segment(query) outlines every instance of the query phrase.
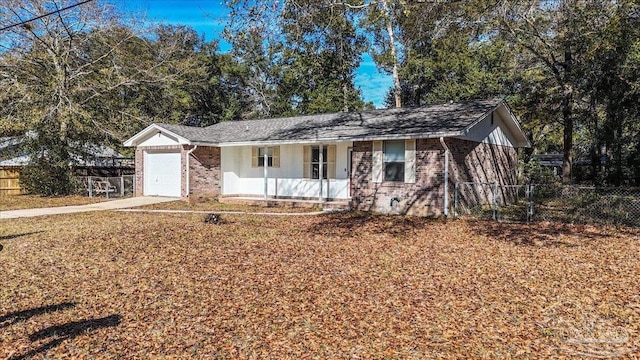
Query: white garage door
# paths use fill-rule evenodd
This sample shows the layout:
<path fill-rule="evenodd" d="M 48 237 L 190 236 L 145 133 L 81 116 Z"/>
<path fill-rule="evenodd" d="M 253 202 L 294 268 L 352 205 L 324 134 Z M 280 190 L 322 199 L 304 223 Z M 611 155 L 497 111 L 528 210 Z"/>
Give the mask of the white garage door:
<path fill-rule="evenodd" d="M 144 195 L 149 196 L 158 196 L 181 197 L 181 156 L 180 152 L 159 152 L 145 151 L 144 156 L 144 163 L 143 167 L 144 175 Z"/>

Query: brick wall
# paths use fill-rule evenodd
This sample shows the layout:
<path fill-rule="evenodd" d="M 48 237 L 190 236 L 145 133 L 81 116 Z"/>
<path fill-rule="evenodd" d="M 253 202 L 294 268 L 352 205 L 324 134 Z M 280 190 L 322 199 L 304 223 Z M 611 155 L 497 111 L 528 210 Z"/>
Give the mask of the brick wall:
<path fill-rule="evenodd" d="M 501 146 L 458 139 L 445 139 L 446 143 L 451 151 L 451 155 L 453 160 L 452 167 L 457 181 L 476 182 L 482 182 L 491 183 L 496 182 L 500 185 L 512 185 L 517 183 L 518 154 L 516 149 L 512 147 Z"/>
<path fill-rule="evenodd" d="M 444 200 L 444 150 L 438 139 L 417 139 L 416 144 L 416 182 L 412 184 L 391 182 L 373 183 L 372 178 L 372 169 L 373 145 L 372 141 L 353 142 L 351 207 L 358 210 L 426 216 L 439 216 L 443 214 Z M 450 179 L 449 196 L 451 205 L 454 194 L 453 182 L 458 181 L 497 182 L 501 184 L 512 184 L 516 183 L 517 154 L 516 149 L 512 148 L 456 139 L 445 139 L 451 151 L 450 164 Z"/>
<path fill-rule="evenodd" d="M 160 146 L 138 147 L 135 152 L 135 176 L 136 196 L 142 196 L 144 192 L 144 161 L 143 152 L 146 150 L 179 150 L 181 154 L 181 192 L 183 200 L 187 200 L 196 201 L 217 198 L 219 196 L 221 187 L 220 152 L 220 148 L 214 147 L 199 147 L 191 154 L 189 164 L 191 169 L 190 174 L 190 196 L 187 196 L 186 182 L 187 172 L 185 160 L 188 152 L 194 147 L 191 146 L 174 145 L 176 146 Z"/>
<path fill-rule="evenodd" d="M 352 171 L 352 208 L 360 210 L 426 216 L 437 216 L 441 214 L 443 205 L 443 163 L 442 150 L 437 140 L 429 139 L 417 139 L 416 144 L 416 182 L 411 184 L 392 182 L 373 183 L 372 178 L 372 149 L 373 145 L 371 141 L 354 142 L 353 146 Z"/>
<path fill-rule="evenodd" d="M 463 182 L 470 182 L 484 185 L 461 185 L 458 200 L 462 207 L 492 204 L 494 196 L 509 201 L 515 198 L 517 189 L 503 186 L 517 184 L 518 153 L 516 148 L 480 143 L 458 139 L 448 139 L 447 143 L 452 153 L 453 163 L 451 170 L 456 181 Z M 488 184 L 495 184 L 499 186 L 495 188 L 499 193 L 494 194 L 494 187 Z"/>
<path fill-rule="evenodd" d="M 190 192 L 189 201 L 200 201 L 216 199 L 221 195 L 221 149 L 218 147 L 199 147 L 191 154 L 190 161 Z M 186 189 L 182 191 L 185 193 Z"/>

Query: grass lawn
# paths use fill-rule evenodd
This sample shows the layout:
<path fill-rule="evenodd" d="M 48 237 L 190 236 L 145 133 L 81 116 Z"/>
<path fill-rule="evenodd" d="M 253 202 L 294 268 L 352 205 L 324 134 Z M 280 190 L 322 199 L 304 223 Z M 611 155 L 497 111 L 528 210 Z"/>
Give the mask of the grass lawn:
<path fill-rule="evenodd" d="M 308 217 L 282 217 L 226 215 L 221 225 L 203 223 L 203 215 L 100 212 L 32 219 L 0 220 L 0 326 L 0 358 L 24 359 L 31 356 L 53 358 L 351 358 L 531 358 L 640 357 L 640 231 L 544 223 L 527 225 L 466 221 L 440 222 L 414 218 L 360 215 L 347 213 Z"/>
<path fill-rule="evenodd" d="M 13 195 L 11 196 L 4 196 L 0 197 L 0 211 L 7 210 L 15 210 L 33 208 L 40 208 L 66 206 L 77 205 L 82 205 L 106 201 L 108 199 L 102 198 L 92 198 L 80 196 L 47 197 L 45 197 L 34 195 Z"/>

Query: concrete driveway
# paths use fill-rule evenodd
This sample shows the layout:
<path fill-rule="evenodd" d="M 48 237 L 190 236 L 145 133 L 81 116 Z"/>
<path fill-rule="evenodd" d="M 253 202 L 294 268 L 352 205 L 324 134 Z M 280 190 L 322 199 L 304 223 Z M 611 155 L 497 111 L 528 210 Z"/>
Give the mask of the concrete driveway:
<path fill-rule="evenodd" d="M 134 197 L 129 198 L 113 200 L 92 204 L 85 205 L 57 207 L 28 209 L 0 211 L 0 219 L 9 219 L 50 215 L 76 213 L 82 212 L 124 209 L 166 202 L 177 201 L 177 198 L 161 197 Z"/>

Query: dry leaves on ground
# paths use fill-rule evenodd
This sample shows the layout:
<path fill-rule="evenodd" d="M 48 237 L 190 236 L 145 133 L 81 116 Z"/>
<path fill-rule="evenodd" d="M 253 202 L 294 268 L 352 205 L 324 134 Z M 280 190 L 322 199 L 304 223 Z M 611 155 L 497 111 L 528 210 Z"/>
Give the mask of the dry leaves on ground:
<path fill-rule="evenodd" d="M 287 203 L 285 200 L 282 204 L 290 206 L 265 206 L 236 203 L 223 203 L 216 201 L 193 202 L 181 201 L 173 201 L 139 207 L 139 209 L 150 210 L 176 210 L 224 212 L 265 213 L 265 212 L 274 213 L 299 213 L 320 211 L 322 207 L 316 206 L 309 206 L 311 203 L 303 203 L 297 204 L 293 202 Z"/>
<path fill-rule="evenodd" d="M 102 213 L 0 221 L 0 275 L 0 358 L 21 359 L 42 353 L 49 358 L 89 357 L 104 358 L 318 358 L 587 358 L 640 356 L 640 241 L 638 231 L 545 223 L 526 225 L 466 221 L 444 222 L 414 218 L 343 213 L 311 217 L 224 216 L 220 225 L 204 223 L 202 215 Z"/>
<path fill-rule="evenodd" d="M 13 195 L 9 196 L 0 196 L 0 211 L 36 208 L 41 208 L 91 204 L 105 201 L 108 199 L 102 198 L 92 198 L 80 196 L 48 197 L 46 197 L 35 195 Z"/>

